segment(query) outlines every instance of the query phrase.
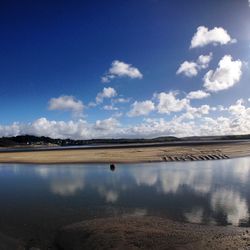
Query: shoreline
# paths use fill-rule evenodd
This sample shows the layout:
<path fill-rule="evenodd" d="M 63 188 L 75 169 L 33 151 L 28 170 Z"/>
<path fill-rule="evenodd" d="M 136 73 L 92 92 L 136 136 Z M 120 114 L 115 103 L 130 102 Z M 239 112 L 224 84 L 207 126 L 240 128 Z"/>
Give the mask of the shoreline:
<path fill-rule="evenodd" d="M 95 148 L 78 148 L 52 149 L 48 148 L 40 150 L 38 149 L 25 151 L 10 151 L 0 152 L 0 163 L 14 163 L 37 164 L 52 164 L 97 163 L 138 163 L 188 161 L 201 161 L 225 159 L 232 158 L 250 156 L 250 141 L 230 142 L 209 142 L 208 143 L 202 142 L 193 143 L 189 142 L 182 145 L 171 144 L 167 145 L 142 145 L 144 144 L 133 145 L 111 146 Z"/>

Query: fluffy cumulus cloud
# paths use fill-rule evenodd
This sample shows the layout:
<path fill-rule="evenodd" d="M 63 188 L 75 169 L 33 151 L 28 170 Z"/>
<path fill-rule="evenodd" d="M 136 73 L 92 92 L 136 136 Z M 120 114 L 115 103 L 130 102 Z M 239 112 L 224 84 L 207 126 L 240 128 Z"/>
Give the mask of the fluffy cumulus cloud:
<path fill-rule="evenodd" d="M 102 103 L 105 98 L 111 98 L 116 96 L 117 94 L 116 90 L 114 88 L 110 87 L 104 87 L 102 92 L 99 92 L 96 97 L 96 103 L 98 104 Z"/>
<path fill-rule="evenodd" d="M 110 131 L 108 130 L 112 131 L 112 130 L 117 128 L 121 125 L 120 124 L 116 118 L 110 117 L 112 118 L 110 118 L 103 120 L 97 120 L 95 123 L 94 128 L 95 130 L 104 131 Z"/>
<path fill-rule="evenodd" d="M 208 115 L 210 111 L 210 109 L 211 109 L 209 105 L 205 104 L 206 105 L 202 105 L 199 107 L 193 107 L 189 106 L 187 109 L 187 114 L 186 112 L 188 118 L 194 119 L 196 117 L 202 117 L 204 115 Z"/>
<path fill-rule="evenodd" d="M 198 122 L 197 118 L 202 119 L 206 119 L 206 117 L 210 112 L 211 111 L 215 111 L 218 109 L 214 107 L 210 107 L 210 106 L 206 104 L 198 107 L 193 107 L 189 105 L 186 109 L 186 111 L 180 115 L 175 117 L 175 121 L 179 121 L 181 123 L 184 121 L 192 120 L 198 123 L 196 124 L 198 125 L 199 120 Z"/>
<path fill-rule="evenodd" d="M 128 77 L 134 79 L 136 78 L 141 79 L 143 76 L 141 72 L 137 68 L 132 66 L 133 65 L 120 61 L 116 60 L 114 61 L 113 61 L 110 68 L 106 74 L 102 77 L 102 82 L 109 82 L 113 79 L 119 77 Z"/>
<path fill-rule="evenodd" d="M 52 121 L 45 118 L 40 118 L 31 123 L 23 124 L 19 123 L 15 123 L 8 125 L 0 125 L 0 136 L 9 136 L 25 134 L 31 134 L 39 136 L 48 136 L 54 138 L 90 139 L 93 138 L 119 138 L 126 137 L 131 138 L 142 137 L 149 138 L 168 135 L 175 136 L 187 136 L 210 135 L 241 134 L 249 134 L 250 128 L 250 111 L 249 102 L 245 102 L 240 99 L 236 102 L 228 107 L 224 107 L 223 111 L 217 110 L 205 104 L 198 107 L 193 107 L 188 103 L 186 99 L 177 99 L 174 93 L 161 93 L 161 98 L 171 100 L 169 105 L 164 103 L 164 105 L 156 108 L 161 110 L 164 114 L 183 109 L 183 112 L 173 117 L 159 118 L 154 119 L 150 118 L 144 119 L 136 124 L 130 125 L 124 125 L 119 122 L 118 117 L 112 117 L 91 123 L 81 119 L 74 121 Z M 211 111 L 216 111 L 213 116 L 208 116 Z"/>
<path fill-rule="evenodd" d="M 215 92 L 227 89 L 233 86 L 240 81 L 242 73 L 242 62 L 239 60 L 233 60 L 232 56 L 230 55 L 225 55 L 219 62 L 217 69 L 215 71 L 211 70 L 208 71 L 205 75 L 203 79 L 204 81 L 204 86 L 207 91 Z"/>
<path fill-rule="evenodd" d="M 231 114 L 236 115 L 247 115 L 246 111 L 249 112 L 250 115 L 250 109 L 246 109 L 246 107 L 244 105 L 244 100 L 242 99 L 238 99 L 240 100 L 237 100 L 235 104 L 231 105 L 228 109 Z"/>
<path fill-rule="evenodd" d="M 187 98 L 190 99 L 202 99 L 207 97 L 211 95 L 210 94 L 202 90 L 198 90 L 196 91 L 192 91 L 188 93 Z"/>
<path fill-rule="evenodd" d="M 218 45 L 218 44 L 223 45 L 236 42 L 236 40 L 232 38 L 231 37 L 225 29 L 221 27 L 214 27 L 213 29 L 209 30 L 207 27 L 203 26 L 199 26 L 191 41 L 191 43 L 190 48 L 203 47 L 209 44 Z"/>
<path fill-rule="evenodd" d="M 99 138 L 116 137 L 121 135 L 122 131 L 119 127 L 120 125 L 117 119 L 112 117 L 107 119 L 102 120 L 98 120 L 93 123 L 89 123 L 84 120 L 80 119 L 76 121 L 53 121 L 47 119 L 43 117 L 38 119 L 31 123 L 23 124 L 19 123 L 15 123 L 9 126 L 0 126 L 0 136 L 6 136 L 19 135 L 30 134 L 38 136 L 47 136 L 53 138 L 67 138 L 78 139 Z"/>
<path fill-rule="evenodd" d="M 83 101 L 78 100 L 72 96 L 69 96 L 65 95 L 57 98 L 51 98 L 49 101 L 49 110 L 54 110 L 69 111 L 74 113 L 75 114 L 80 114 L 83 112 L 84 106 L 82 102 Z"/>
<path fill-rule="evenodd" d="M 189 61 L 185 61 L 181 64 L 176 73 L 179 74 L 183 74 L 188 77 L 191 77 L 196 76 L 201 69 L 204 69 L 208 67 L 211 60 L 212 60 L 213 55 L 214 54 L 210 53 L 207 55 L 200 55 L 196 61 L 197 62 Z"/>
<path fill-rule="evenodd" d="M 204 69 L 208 67 L 210 62 L 211 61 L 213 56 L 212 52 L 211 52 L 207 55 L 200 55 L 197 60 L 198 67 Z"/>
<path fill-rule="evenodd" d="M 198 74 L 198 70 L 197 65 L 195 62 L 184 61 L 180 66 L 177 71 L 176 73 L 179 74 L 183 74 L 189 77 L 192 77 L 197 75 Z"/>
<path fill-rule="evenodd" d="M 156 108 L 153 102 L 149 100 L 146 101 L 139 102 L 135 101 L 132 105 L 132 106 L 131 110 L 128 112 L 128 116 L 132 117 L 137 116 L 143 116 L 147 115 Z"/>
<path fill-rule="evenodd" d="M 173 92 L 169 92 L 165 93 L 166 92 L 162 92 L 158 94 L 155 94 L 155 97 L 158 101 L 157 109 L 159 113 L 164 114 L 169 114 L 172 112 L 179 112 L 188 107 L 189 103 L 189 100 L 185 98 L 181 99 L 179 99 L 175 96 L 177 96 L 177 93 Z"/>
<path fill-rule="evenodd" d="M 242 74 L 243 61 L 239 60 L 234 60 L 231 55 L 225 55 L 219 62 L 216 70 L 210 70 L 203 76 L 203 90 L 190 91 L 185 97 L 180 97 L 178 92 L 174 91 L 155 93 L 151 100 L 140 101 L 136 101 L 130 106 L 130 110 L 126 109 L 132 99 L 119 96 L 114 88 L 110 87 L 104 87 L 102 91 L 97 94 L 95 101 L 89 104 L 88 108 L 100 105 L 102 110 L 115 111 L 120 110 L 123 112 L 112 112 L 109 118 L 92 122 L 80 119 L 84 109 L 82 101 L 78 100 L 74 97 L 65 95 L 57 98 L 50 98 L 48 106 L 49 110 L 58 110 L 71 112 L 75 115 L 79 115 L 78 120 L 64 121 L 55 121 L 42 117 L 30 123 L 20 123 L 16 122 L 9 125 L 0 125 L 0 136 L 12 136 L 28 134 L 39 136 L 47 136 L 53 138 L 87 139 L 100 138 L 136 138 L 140 137 L 149 138 L 161 136 L 193 136 L 214 135 L 237 134 L 249 134 L 250 128 L 250 97 L 247 102 L 241 99 L 230 105 L 226 106 L 218 105 L 214 107 L 204 104 L 200 106 L 193 106 L 192 100 L 197 99 L 203 99 L 211 95 L 212 92 L 216 92 L 230 88 L 240 81 Z M 206 27 L 200 26 L 193 38 L 191 44 L 191 48 L 202 47 L 208 44 L 226 44 L 234 41 L 227 32 L 221 27 L 210 30 Z M 120 61 L 113 61 L 111 67 L 106 74 L 102 77 L 103 82 L 108 82 L 117 77 L 125 77 L 141 79 L 143 76 L 139 70 L 131 65 Z M 191 77 L 197 75 L 200 70 L 208 68 L 210 62 L 214 54 L 210 53 L 205 55 L 200 55 L 195 61 L 186 61 L 182 63 L 176 73 L 185 75 Z M 121 124 L 119 118 L 126 113 L 128 117 L 148 116 L 153 110 L 155 118 L 137 118 L 138 123 L 128 124 Z M 108 200 L 113 201 L 117 199 L 115 194 L 110 191 Z M 154 178 L 149 182 L 154 183 L 156 179 Z M 109 99 L 108 105 L 103 101 Z M 221 198 L 219 194 L 214 200 Z M 78 188 L 82 188 L 80 182 Z M 232 219 L 235 223 L 238 219 Z M 234 195 L 229 194 L 228 196 L 234 197 Z M 147 179 L 147 176 L 142 177 Z M 212 116 L 209 114 L 213 112 Z M 62 191 L 55 191 L 59 193 Z"/>

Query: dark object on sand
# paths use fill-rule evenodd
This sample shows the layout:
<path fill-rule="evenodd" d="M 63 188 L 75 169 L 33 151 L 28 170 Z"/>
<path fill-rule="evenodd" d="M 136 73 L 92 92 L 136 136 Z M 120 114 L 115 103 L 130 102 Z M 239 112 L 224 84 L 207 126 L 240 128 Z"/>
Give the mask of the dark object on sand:
<path fill-rule="evenodd" d="M 111 171 L 115 171 L 115 164 L 110 164 L 110 169 Z"/>

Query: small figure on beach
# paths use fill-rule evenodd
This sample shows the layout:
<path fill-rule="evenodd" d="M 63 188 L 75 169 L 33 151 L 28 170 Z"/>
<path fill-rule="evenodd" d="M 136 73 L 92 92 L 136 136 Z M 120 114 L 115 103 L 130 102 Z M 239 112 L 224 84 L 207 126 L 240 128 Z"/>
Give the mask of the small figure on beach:
<path fill-rule="evenodd" d="M 110 164 L 110 169 L 111 171 L 115 171 L 115 164 L 111 163 L 113 164 Z"/>

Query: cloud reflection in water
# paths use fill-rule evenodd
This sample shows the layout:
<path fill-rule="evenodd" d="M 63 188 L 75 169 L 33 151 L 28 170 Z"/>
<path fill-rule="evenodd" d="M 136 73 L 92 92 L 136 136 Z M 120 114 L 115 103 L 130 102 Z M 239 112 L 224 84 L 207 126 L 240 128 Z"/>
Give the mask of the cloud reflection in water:
<path fill-rule="evenodd" d="M 171 210 L 170 216 L 175 213 L 178 218 L 194 223 L 220 223 L 225 219 L 227 224 L 239 225 L 242 223 L 247 223 L 249 216 L 248 210 L 249 206 L 250 188 L 249 180 L 250 174 L 250 158 L 239 158 L 239 159 L 215 161 L 196 162 L 160 163 L 119 165 L 114 173 L 110 171 L 109 166 L 103 165 L 38 165 L 29 166 L 21 165 L 8 165 L 4 164 L 0 165 L 0 178 L 9 178 L 13 176 L 19 177 L 24 175 L 28 182 L 30 178 L 38 177 L 47 188 L 49 188 L 51 194 L 59 197 L 66 198 L 75 197 L 71 202 L 77 201 L 83 198 L 85 206 L 91 206 L 90 200 L 99 206 L 104 205 L 110 206 L 114 209 L 126 208 L 132 210 L 147 211 L 147 214 L 168 214 Z"/>

